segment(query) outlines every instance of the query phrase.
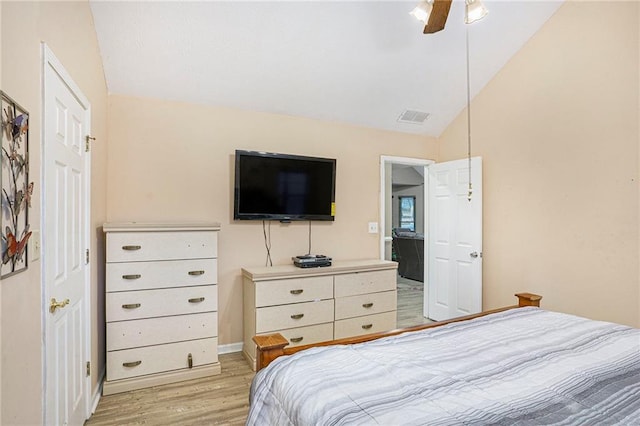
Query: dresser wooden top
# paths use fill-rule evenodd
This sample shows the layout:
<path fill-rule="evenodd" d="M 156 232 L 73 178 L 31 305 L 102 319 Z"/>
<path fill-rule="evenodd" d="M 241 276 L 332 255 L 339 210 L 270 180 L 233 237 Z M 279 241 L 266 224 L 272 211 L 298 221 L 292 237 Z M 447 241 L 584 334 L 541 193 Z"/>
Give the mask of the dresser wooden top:
<path fill-rule="evenodd" d="M 330 275 L 359 272 L 385 270 L 397 268 L 397 263 L 392 261 L 373 259 L 355 260 L 333 261 L 331 266 L 325 267 L 303 268 L 296 267 L 292 264 L 286 265 L 278 265 L 270 267 L 252 267 L 242 268 L 243 276 L 253 281 L 260 281 L 289 278 Z"/>
<path fill-rule="evenodd" d="M 158 231 L 216 231 L 220 230 L 220 223 L 214 222 L 173 223 L 155 223 L 133 222 L 114 222 L 103 224 L 103 232 L 135 232 Z"/>

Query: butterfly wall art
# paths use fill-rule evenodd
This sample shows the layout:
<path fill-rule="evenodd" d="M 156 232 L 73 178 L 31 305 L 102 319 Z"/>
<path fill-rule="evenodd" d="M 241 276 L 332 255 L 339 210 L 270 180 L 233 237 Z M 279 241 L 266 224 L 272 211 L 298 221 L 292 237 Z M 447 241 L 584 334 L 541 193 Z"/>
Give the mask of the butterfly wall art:
<path fill-rule="evenodd" d="M 0 218 L 1 248 L 0 278 L 4 278 L 26 270 L 28 266 L 27 244 L 32 234 L 28 218 L 28 213 L 34 188 L 33 182 L 29 182 L 29 158 L 28 153 L 29 131 L 29 113 L 7 95 L 0 91 L 1 137 L 1 187 L 0 202 L 1 214 Z"/>

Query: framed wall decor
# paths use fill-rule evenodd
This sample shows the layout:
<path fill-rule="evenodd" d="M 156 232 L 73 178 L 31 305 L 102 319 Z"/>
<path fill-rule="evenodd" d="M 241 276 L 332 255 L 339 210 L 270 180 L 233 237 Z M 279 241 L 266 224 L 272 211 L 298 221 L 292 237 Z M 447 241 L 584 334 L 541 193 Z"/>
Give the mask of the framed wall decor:
<path fill-rule="evenodd" d="M 0 200 L 1 214 L 0 219 L 1 251 L 0 278 L 4 278 L 26 270 L 28 266 L 27 243 L 32 233 L 29 229 L 28 211 L 30 207 L 34 184 L 29 181 L 29 159 L 28 152 L 29 134 L 28 130 L 29 118 L 29 113 L 5 93 L 0 90 L 1 130 L 1 189 Z"/>

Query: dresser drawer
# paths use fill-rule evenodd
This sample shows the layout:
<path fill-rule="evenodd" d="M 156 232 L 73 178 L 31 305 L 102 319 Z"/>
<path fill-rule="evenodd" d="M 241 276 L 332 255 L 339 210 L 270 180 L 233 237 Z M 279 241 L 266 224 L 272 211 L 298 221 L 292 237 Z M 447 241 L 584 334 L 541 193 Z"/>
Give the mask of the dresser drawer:
<path fill-rule="evenodd" d="M 336 321 L 334 331 L 335 339 L 339 339 L 349 337 L 374 333 L 391 330 L 396 328 L 396 311 L 372 315 Z"/>
<path fill-rule="evenodd" d="M 110 352 L 107 353 L 107 380 L 109 381 L 175 370 L 189 369 L 189 354 L 191 354 L 192 363 L 194 367 L 218 362 L 217 347 L 217 338 L 209 338 L 183 342 Z"/>
<path fill-rule="evenodd" d="M 158 288 L 194 286 L 213 284 L 217 284 L 217 259 L 197 259 L 195 260 L 165 261 L 118 263 L 107 263 L 106 268 L 106 292 L 139 290 Z"/>
<path fill-rule="evenodd" d="M 166 232 L 120 232 L 107 234 L 106 243 L 106 256 L 107 262 L 121 262 L 163 260 L 173 260 L 207 258 L 217 258 L 217 231 L 189 231 L 171 232 Z"/>
<path fill-rule="evenodd" d="M 256 307 L 271 306 L 333 298 L 333 277 L 329 276 L 323 276 L 319 277 L 314 277 L 294 279 L 287 279 L 259 282 L 255 284 L 256 297 Z"/>
<path fill-rule="evenodd" d="M 332 322 L 334 318 L 334 305 L 333 300 L 326 300 L 322 301 L 299 303 L 288 305 L 256 308 L 256 333 L 266 333 L 272 331 L 299 327 L 329 322 Z"/>
<path fill-rule="evenodd" d="M 163 344 L 180 341 L 217 337 L 217 312 L 208 312 L 199 314 L 183 315 L 176 317 L 166 317 L 114 322 L 107 323 L 106 347 L 108 351 Z"/>
<path fill-rule="evenodd" d="M 166 316 L 204 312 L 217 311 L 217 285 L 203 286 L 122 292 L 106 293 L 106 322 Z"/>
<path fill-rule="evenodd" d="M 276 330 L 271 333 L 279 333 L 289 341 L 289 345 L 286 347 L 292 347 L 309 344 L 333 340 L 333 323 L 320 324 L 283 330 Z"/>
<path fill-rule="evenodd" d="M 368 293 L 395 290 L 397 285 L 397 273 L 396 269 L 388 270 L 365 272 L 336 275 L 334 279 L 335 286 L 334 293 L 336 298 Z"/>
<path fill-rule="evenodd" d="M 396 311 L 397 305 L 397 295 L 395 290 L 391 291 L 344 297 L 335 299 L 335 318 L 337 320 L 368 315 L 391 311 Z"/>

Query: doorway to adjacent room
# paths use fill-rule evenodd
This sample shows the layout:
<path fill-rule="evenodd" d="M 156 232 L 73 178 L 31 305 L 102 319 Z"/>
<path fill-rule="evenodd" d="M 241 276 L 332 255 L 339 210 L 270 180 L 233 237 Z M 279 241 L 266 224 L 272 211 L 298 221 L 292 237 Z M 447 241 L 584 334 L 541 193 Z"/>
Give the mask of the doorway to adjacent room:
<path fill-rule="evenodd" d="M 398 310 L 397 327 L 403 327 L 430 322 L 424 311 L 425 268 L 424 247 L 425 226 L 427 222 L 427 211 L 425 178 L 427 165 L 434 163 L 430 160 L 382 156 L 381 161 L 382 191 L 381 208 L 381 259 L 398 261 L 398 295 L 397 306 Z"/>

